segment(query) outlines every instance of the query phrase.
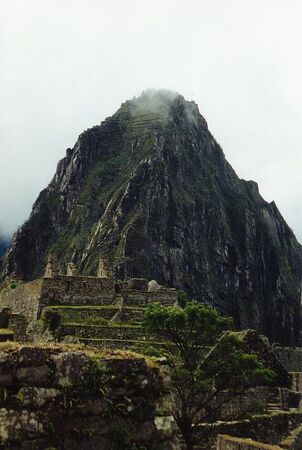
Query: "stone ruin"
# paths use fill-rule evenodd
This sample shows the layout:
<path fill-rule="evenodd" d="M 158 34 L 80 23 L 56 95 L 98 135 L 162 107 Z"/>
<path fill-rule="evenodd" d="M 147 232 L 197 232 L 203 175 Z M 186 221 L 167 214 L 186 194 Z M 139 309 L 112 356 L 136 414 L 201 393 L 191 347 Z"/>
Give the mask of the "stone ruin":
<path fill-rule="evenodd" d="M 0 294 L 0 340 L 10 340 L 15 334 L 15 340 L 22 342 L 35 340 L 30 330 L 39 324 L 41 328 L 38 334 L 38 340 L 44 339 L 43 329 L 48 329 L 47 339 L 88 345 L 95 348 L 128 349 L 144 352 L 148 347 L 158 348 L 165 345 L 154 337 L 146 336 L 142 324 L 144 310 L 149 302 L 159 302 L 165 305 L 177 305 L 178 295 L 176 290 L 160 286 L 157 282 L 138 278 L 121 281 L 115 279 L 108 259 L 104 257 L 100 258 L 96 276 L 81 276 L 73 263 L 67 263 L 66 273 L 62 274 L 55 258 L 51 256 L 47 261 L 44 276 L 38 280 L 26 283 L 20 281 L 10 280 Z M 208 434 L 208 449 L 231 450 L 268 449 L 271 443 L 275 449 L 285 448 L 295 450 L 301 448 L 302 432 L 300 425 L 302 421 L 302 348 L 284 348 L 277 345 L 272 345 L 251 329 L 236 333 L 244 342 L 247 352 L 256 354 L 263 363 L 278 374 L 278 384 L 272 388 L 259 387 L 245 393 L 238 402 L 230 402 L 221 409 L 221 422 L 209 425 Z M 263 414 L 239 421 L 232 420 L 238 412 L 245 411 L 256 401 L 263 406 Z"/>
<path fill-rule="evenodd" d="M 19 342 L 30 340 L 30 333 L 26 333 L 27 325 L 33 328 L 33 323 L 43 320 L 44 324 L 49 323 L 55 339 L 59 341 L 67 338 L 82 343 L 102 347 L 139 349 L 148 342 L 141 324 L 144 309 L 149 302 L 159 302 L 166 305 L 176 305 L 178 296 L 176 289 L 160 286 L 154 279 L 150 282 L 145 279 L 137 278 L 121 281 L 115 280 L 108 258 L 100 256 L 96 276 L 86 276 L 80 275 L 74 263 L 68 262 L 65 275 L 61 273 L 56 257 L 50 255 L 47 261 L 43 278 L 31 282 L 18 282 L 10 281 L 0 294 L 0 307 L 11 311 L 10 320 L 8 326 Z"/>
<path fill-rule="evenodd" d="M 149 448 L 161 450 L 178 450 L 176 428 L 173 419 L 165 411 L 165 405 L 168 400 L 164 390 L 165 375 L 159 366 L 137 355 L 88 348 L 64 345 L 22 345 L 16 344 L 7 344 L 0 349 L 0 448 L 8 450 L 47 450 L 118 450 L 134 448 Z"/>

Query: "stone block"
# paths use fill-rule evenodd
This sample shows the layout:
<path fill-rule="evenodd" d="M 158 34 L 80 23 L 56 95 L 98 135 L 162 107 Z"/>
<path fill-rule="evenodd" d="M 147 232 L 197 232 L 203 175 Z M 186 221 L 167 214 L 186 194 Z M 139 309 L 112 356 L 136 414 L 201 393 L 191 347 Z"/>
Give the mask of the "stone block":
<path fill-rule="evenodd" d="M 2 403 L 5 408 L 0 409 L 0 448 L 14 450 L 40 450 L 52 447 L 69 450 L 87 449 L 104 450 L 111 448 L 132 448 L 133 442 L 140 448 L 173 449 L 174 435 L 167 435 L 169 428 L 163 421 L 158 429 L 155 425 L 156 407 L 161 400 L 162 377 L 159 368 L 147 365 L 145 359 L 129 353 L 90 349 L 86 352 L 65 346 L 36 346 L 37 353 L 32 352 L 29 346 L 25 349 L 14 345 L 2 351 L 0 369 L 11 375 L 9 387 Z M 46 369 L 50 371 L 49 378 L 45 379 Z M 36 386 L 43 381 L 48 384 Z M 45 355 L 46 363 L 42 364 Z M 34 361 L 34 353 L 38 358 Z"/>
<path fill-rule="evenodd" d="M 31 346 L 23 346 L 19 348 L 18 353 L 18 365 L 23 366 L 38 366 L 46 364 L 46 363 L 49 358 L 50 352 L 52 351 L 45 349 L 47 348 L 42 348 Z"/>
<path fill-rule="evenodd" d="M 54 364 L 55 372 L 55 383 L 60 386 L 64 387 L 68 386 L 77 385 L 84 383 L 88 375 L 89 369 L 89 359 L 84 352 L 80 351 L 76 351 L 72 352 L 64 352 L 57 355 L 54 355 L 51 357 Z"/>
<path fill-rule="evenodd" d="M 47 404 L 54 401 L 59 397 L 61 393 L 58 389 L 53 388 L 37 387 L 28 386 L 20 388 L 19 392 L 23 399 L 22 404 L 27 407 L 28 406 L 32 408 L 36 408 L 38 409 L 45 406 Z"/>
<path fill-rule="evenodd" d="M 1 366 L 0 369 L 0 385 L 5 386 L 9 386 L 13 384 L 13 375 L 12 371 L 8 368 L 4 366 Z"/>
<path fill-rule="evenodd" d="M 16 369 L 15 373 L 14 373 L 17 384 L 28 385 L 41 386 L 47 383 L 50 379 L 50 369 L 48 365 L 45 364 L 40 366 L 20 367 Z"/>
<path fill-rule="evenodd" d="M 9 362 L 9 358 L 10 360 L 9 354 L 5 352 L 0 352 L 0 366 L 5 364 L 6 366 Z"/>
<path fill-rule="evenodd" d="M 43 426 L 36 413 L 25 410 L 17 411 L 19 410 L 9 410 L 1 407 L 0 412 L 0 442 L 5 442 L 9 440 L 15 440 L 17 435 L 21 436 L 23 435 L 29 438 L 37 437 L 44 432 Z"/>

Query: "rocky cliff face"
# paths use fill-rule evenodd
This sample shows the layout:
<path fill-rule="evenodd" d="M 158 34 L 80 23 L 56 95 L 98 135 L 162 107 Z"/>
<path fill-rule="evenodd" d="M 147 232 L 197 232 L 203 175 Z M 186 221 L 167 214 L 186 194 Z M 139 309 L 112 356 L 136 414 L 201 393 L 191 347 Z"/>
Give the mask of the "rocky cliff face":
<path fill-rule="evenodd" d="M 94 273 L 100 252 L 109 255 L 119 278 L 138 276 L 156 280 L 161 283 L 183 289 L 196 298 L 208 301 L 225 313 L 232 314 L 238 326 L 255 328 L 265 333 L 273 340 L 288 344 L 297 342 L 300 324 L 300 304 L 302 273 L 302 249 L 274 203 L 268 203 L 260 196 L 256 182 L 240 180 L 211 134 L 195 103 L 185 101 L 181 95 L 163 91 L 148 91 L 138 98 L 124 103 L 116 113 L 101 124 L 82 133 L 73 149 L 68 149 L 65 158 L 59 162 L 55 175 L 47 188 L 41 192 L 33 207 L 30 218 L 16 234 L 4 262 L 3 276 L 14 273 L 27 280 L 41 276 L 48 253 L 56 253 L 61 262 L 74 261 L 87 274 Z"/>

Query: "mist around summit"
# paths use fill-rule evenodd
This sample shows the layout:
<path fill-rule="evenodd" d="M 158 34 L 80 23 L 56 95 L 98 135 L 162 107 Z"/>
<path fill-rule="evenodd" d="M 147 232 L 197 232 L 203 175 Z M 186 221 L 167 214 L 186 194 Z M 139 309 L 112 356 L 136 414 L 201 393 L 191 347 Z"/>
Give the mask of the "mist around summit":
<path fill-rule="evenodd" d="M 143 114 L 148 114 L 157 116 L 166 122 L 172 119 L 172 115 L 171 112 L 179 107 L 182 108 L 188 121 L 193 125 L 198 126 L 197 115 L 199 114 L 198 105 L 193 101 L 188 102 L 180 93 L 167 89 L 147 89 L 141 93 L 138 97 L 134 97 L 131 101 L 131 112 L 133 116 Z"/>

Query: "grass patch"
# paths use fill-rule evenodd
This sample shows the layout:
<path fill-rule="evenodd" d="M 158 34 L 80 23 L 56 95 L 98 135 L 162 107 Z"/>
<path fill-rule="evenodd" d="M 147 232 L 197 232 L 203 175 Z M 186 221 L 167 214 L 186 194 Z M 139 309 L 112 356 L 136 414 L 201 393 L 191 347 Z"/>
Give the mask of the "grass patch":
<path fill-rule="evenodd" d="M 63 316 L 61 323 L 63 326 L 72 324 L 80 326 L 102 326 L 106 327 L 108 324 L 108 320 L 98 317 L 91 317 L 83 319 L 79 318 L 75 318 L 74 320 L 64 320 Z"/>
<path fill-rule="evenodd" d="M 144 345 L 148 344 L 153 345 L 167 345 L 163 342 L 154 341 L 144 340 L 121 339 L 101 338 L 79 338 L 81 342 L 89 341 L 94 342 L 118 342 L 125 343 L 140 344 Z"/>
<path fill-rule="evenodd" d="M 0 335 L 13 335 L 14 333 L 13 331 L 8 329 L 2 329 L 4 328 L 0 329 Z"/>
<path fill-rule="evenodd" d="M 121 307 L 117 305 L 83 305 L 79 306 L 67 305 L 51 305 L 44 308 L 47 309 L 60 309 L 89 310 L 99 310 L 106 309 L 110 310 L 111 309 L 115 310 L 119 310 Z M 123 307 L 124 310 L 137 310 L 144 311 L 145 308 L 141 307 L 129 306 Z"/>
<path fill-rule="evenodd" d="M 111 349 L 105 347 L 101 348 L 92 347 L 81 344 L 48 343 L 38 344 L 33 345 L 31 344 L 23 344 L 15 342 L 0 342 L 0 351 L 4 351 L 12 353 L 16 353 L 20 348 L 25 347 L 35 349 L 39 349 L 47 351 L 51 351 L 52 354 L 58 354 L 62 352 L 66 352 L 83 351 L 89 358 L 93 359 L 97 358 L 102 359 L 138 359 L 145 358 L 147 366 L 152 367 L 157 366 L 156 361 L 146 357 L 136 352 L 131 350 L 127 350 Z"/>

